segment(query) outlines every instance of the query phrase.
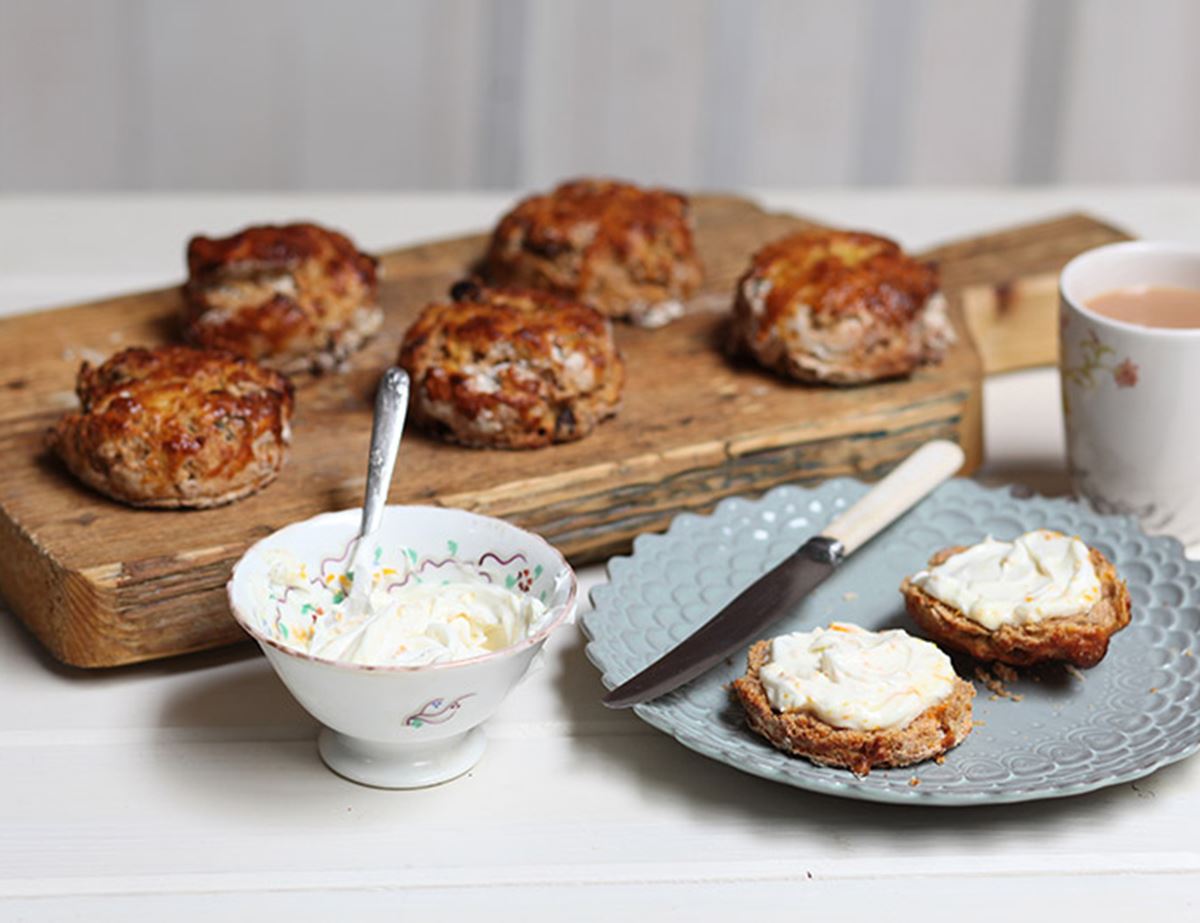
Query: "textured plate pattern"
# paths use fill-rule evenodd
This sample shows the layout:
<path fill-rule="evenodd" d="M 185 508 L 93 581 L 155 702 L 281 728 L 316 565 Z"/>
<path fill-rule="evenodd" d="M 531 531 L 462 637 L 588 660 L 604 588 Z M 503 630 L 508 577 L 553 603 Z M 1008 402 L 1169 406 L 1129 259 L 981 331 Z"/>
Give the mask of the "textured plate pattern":
<path fill-rule="evenodd" d="M 1098 515 L 1067 499 L 1019 498 L 960 479 L 943 486 L 923 504 L 851 558 L 803 604 L 780 621 L 773 634 L 844 620 L 869 628 L 914 627 L 907 619 L 898 588 L 903 577 L 919 569 L 934 550 L 993 536 L 1006 539 L 1038 526 L 1058 529 L 1104 551 L 1128 582 L 1133 602 L 1133 623 L 1114 638 L 1105 661 L 1084 673 L 1061 671 L 1007 684 L 1020 701 L 993 696 L 979 683 L 974 715 L 980 725 L 943 763 L 874 771 L 865 778 L 784 755 L 745 728 L 740 710 L 724 687 L 744 670 L 744 653 L 677 692 L 635 709 L 640 717 L 696 751 L 756 775 L 819 792 L 876 801 L 945 805 L 1020 801 L 1074 794 L 1139 778 L 1200 748 L 1200 562 L 1189 562 L 1175 539 L 1145 536 L 1130 518 Z M 594 610 L 584 617 L 589 657 L 603 672 L 605 685 L 614 688 L 682 639 L 750 581 L 771 567 L 867 490 L 861 482 L 839 478 L 812 489 L 782 487 L 757 500 L 723 501 L 711 516 L 680 515 L 665 534 L 640 536 L 630 557 L 614 558 L 609 565 L 610 583 L 593 591 Z M 972 662 L 956 658 L 959 674 L 971 678 Z"/>

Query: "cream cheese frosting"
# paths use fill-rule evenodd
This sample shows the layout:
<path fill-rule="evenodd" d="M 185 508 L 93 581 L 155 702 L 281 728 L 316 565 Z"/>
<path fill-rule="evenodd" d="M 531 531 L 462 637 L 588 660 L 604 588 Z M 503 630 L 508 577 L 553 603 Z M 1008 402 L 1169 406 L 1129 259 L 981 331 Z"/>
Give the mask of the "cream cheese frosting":
<path fill-rule="evenodd" d="M 1035 623 L 1049 618 L 1079 614 L 1088 610 L 1100 599 L 1102 589 L 1087 547 L 1081 540 L 1048 530 L 1036 530 L 1024 534 L 1010 542 L 989 538 L 912 577 L 911 582 L 933 597 L 962 612 L 964 616 L 993 631 L 1006 624 L 1017 625 Z"/>
<path fill-rule="evenodd" d="M 950 658 L 932 643 L 914 637 L 899 629 L 872 632 L 855 625 L 834 622 L 827 628 L 797 632 L 772 639 L 770 661 L 761 668 L 758 674 L 772 708 L 781 712 L 803 712 L 835 728 L 869 731 L 904 727 L 926 710 L 947 698 L 953 690 L 956 677 Z"/>
<path fill-rule="evenodd" d="M 347 604 L 353 576 L 331 575 L 332 579 L 311 579 L 304 564 L 285 553 L 277 553 L 269 572 L 264 600 L 271 616 L 262 620 L 270 634 L 280 643 L 320 658 L 365 665 L 422 665 L 467 659 L 512 646 L 528 636 L 547 610 L 538 599 L 483 581 L 461 577 L 422 583 L 382 567 L 371 574 L 372 588 L 367 606 L 361 614 L 352 615 Z"/>

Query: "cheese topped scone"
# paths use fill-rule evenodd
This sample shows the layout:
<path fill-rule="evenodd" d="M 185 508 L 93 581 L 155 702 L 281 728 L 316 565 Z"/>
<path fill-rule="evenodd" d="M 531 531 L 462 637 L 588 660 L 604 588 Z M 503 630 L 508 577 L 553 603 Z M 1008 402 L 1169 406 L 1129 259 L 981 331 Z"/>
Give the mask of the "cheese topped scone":
<path fill-rule="evenodd" d="M 846 385 L 907 376 L 923 363 L 938 362 L 954 335 L 939 288 L 938 267 L 909 256 L 892 240 L 861 232 L 813 229 L 788 236 L 759 249 L 737 285 L 733 310 L 733 347 L 768 368 L 799 381 Z"/>
<path fill-rule="evenodd" d="M 276 478 L 289 451 L 294 400 L 292 385 L 285 376 L 225 352 L 178 346 L 160 346 L 151 348 L 130 347 L 119 352 L 97 367 L 85 362 L 79 370 L 75 387 L 81 407 L 61 417 L 47 436 L 48 446 L 78 479 L 100 493 L 132 506 L 159 508 L 205 508 L 225 504 L 254 493 Z"/>
<path fill-rule="evenodd" d="M 1030 531 L 1009 542 L 988 538 L 974 546 L 949 548 L 933 556 L 927 568 L 905 580 L 901 588 L 910 615 L 933 639 L 983 660 L 998 661 L 1018 666 L 1047 661 L 1067 661 L 1081 667 L 1095 666 L 1106 654 L 1110 636 L 1126 626 L 1131 616 L 1128 591 L 1105 556 L 1078 539 L 1048 529 Z"/>
<path fill-rule="evenodd" d="M 816 763 L 844 767 L 863 775 L 875 766 L 904 766 L 938 756 L 960 743 L 970 731 L 974 687 L 957 676 L 949 658 L 936 646 L 899 630 L 871 632 L 854 625 L 835 622 L 825 629 L 797 632 L 758 643 L 751 648 L 747 674 L 734 682 L 734 692 L 744 708 L 749 726 L 782 751 L 807 757 Z"/>
<path fill-rule="evenodd" d="M 532 448 L 581 439 L 617 412 L 624 381 L 624 363 L 614 341 L 611 321 L 590 307 L 536 290 L 486 289 L 468 281 L 453 286 L 450 301 L 435 302 L 426 307 L 406 332 L 397 363 L 411 376 L 413 421 L 419 426 L 442 439 L 473 447 Z"/>
<path fill-rule="evenodd" d="M 629 318 L 645 326 L 658 326 L 683 313 L 685 301 L 698 290 L 703 273 L 693 238 L 689 199 L 679 193 L 608 180 L 588 178 L 563 183 L 550 192 L 525 198 L 501 219 L 494 232 L 482 269 L 489 282 L 495 285 L 537 289 L 587 304 L 609 317 Z"/>
<path fill-rule="evenodd" d="M 384 317 L 378 302 L 377 259 L 359 251 L 349 237 L 311 223 L 294 224 L 254 226 L 225 238 L 194 237 L 187 246 L 188 281 L 185 287 L 184 337 L 195 346 L 223 349 L 286 373 L 339 369 L 379 328 Z"/>

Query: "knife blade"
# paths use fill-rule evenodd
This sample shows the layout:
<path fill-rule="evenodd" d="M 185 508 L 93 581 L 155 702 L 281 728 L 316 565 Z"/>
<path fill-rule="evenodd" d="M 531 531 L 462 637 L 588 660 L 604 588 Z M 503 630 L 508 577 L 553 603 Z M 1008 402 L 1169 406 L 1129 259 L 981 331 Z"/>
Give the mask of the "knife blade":
<path fill-rule="evenodd" d="M 623 708 L 654 699 L 698 677 L 745 645 L 792 609 L 831 574 L 838 564 L 961 468 L 965 457 L 958 444 L 936 439 L 921 446 L 863 496 L 785 560 L 756 580 L 685 640 L 624 683 L 608 692 L 601 701 L 610 708 Z"/>
<path fill-rule="evenodd" d="M 842 543 L 824 536 L 815 536 L 807 541 L 802 547 L 750 585 L 706 623 L 677 646 L 625 683 L 609 692 L 601 701 L 610 708 L 622 708 L 658 697 L 692 680 L 744 646 L 748 638 L 758 634 L 788 611 L 831 574 L 843 556 Z"/>

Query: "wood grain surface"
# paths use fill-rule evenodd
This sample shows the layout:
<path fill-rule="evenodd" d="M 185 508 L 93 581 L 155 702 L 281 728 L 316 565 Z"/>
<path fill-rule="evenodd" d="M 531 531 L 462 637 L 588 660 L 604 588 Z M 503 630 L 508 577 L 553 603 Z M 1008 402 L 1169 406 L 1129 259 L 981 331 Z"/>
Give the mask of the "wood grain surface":
<path fill-rule="evenodd" d="M 1130 239 L 1125 231 L 1077 213 L 1018 228 L 1008 229 L 945 245 L 926 254 L 942 265 L 943 284 L 958 293 L 965 324 L 979 352 L 985 375 L 1056 363 L 1058 351 L 1058 270 L 1074 255 L 1101 245 Z"/>
<path fill-rule="evenodd" d="M 42 448 L 45 430 L 58 414 L 74 405 L 73 380 L 81 358 L 97 360 L 126 345 L 157 343 L 173 338 L 180 302 L 177 288 L 139 294 L 3 320 L 0 334 L 0 593 L 56 658 L 79 666 L 112 666 L 225 644 L 243 638 L 228 613 L 222 589 L 232 565 L 248 545 L 285 524 L 327 510 L 359 505 L 363 483 L 373 390 L 380 371 L 393 360 L 406 325 L 427 300 L 437 297 L 479 257 L 485 238 L 473 236 L 384 253 L 381 298 L 388 318 L 380 336 L 355 359 L 348 374 L 299 382 L 292 455 L 279 480 L 260 494 L 228 507 L 201 511 L 144 511 L 123 507 L 78 485 Z M 622 413 L 587 440 L 532 452 L 481 451 L 449 446 L 410 432 L 402 446 L 390 501 L 451 505 L 496 515 L 538 531 L 579 562 L 619 553 L 641 532 L 662 529 L 678 511 L 707 509 L 724 496 L 759 492 L 779 483 L 814 481 L 837 475 L 878 478 L 926 439 L 946 436 L 964 445 L 970 470 L 979 463 L 981 363 L 969 337 L 963 335 L 942 365 L 922 370 L 909 380 L 852 389 L 803 387 L 727 359 L 722 351 L 729 295 L 748 255 L 763 242 L 806 224 L 796 217 L 766 213 L 741 198 L 708 196 L 696 198 L 697 235 L 709 277 L 689 316 L 662 330 L 618 329 L 629 372 Z M 1021 277 L 1021 259 L 1043 272 L 1047 249 L 1061 263 L 1063 237 L 1075 241 L 1090 219 L 1076 218 L 1028 252 L 991 262 L 991 250 L 968 242 L 938 250 L 959 332 L 961 279 L 981 285 L 991 270 L 1000 282 Z"/>

